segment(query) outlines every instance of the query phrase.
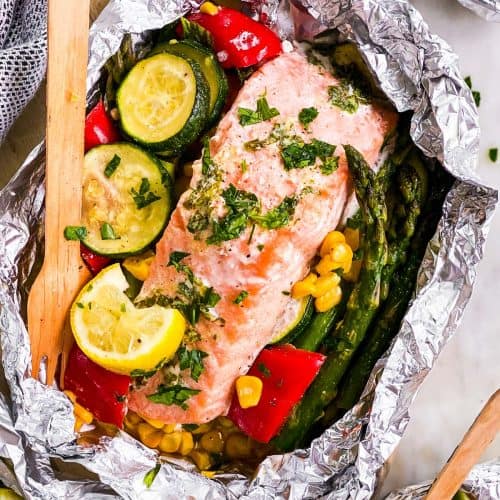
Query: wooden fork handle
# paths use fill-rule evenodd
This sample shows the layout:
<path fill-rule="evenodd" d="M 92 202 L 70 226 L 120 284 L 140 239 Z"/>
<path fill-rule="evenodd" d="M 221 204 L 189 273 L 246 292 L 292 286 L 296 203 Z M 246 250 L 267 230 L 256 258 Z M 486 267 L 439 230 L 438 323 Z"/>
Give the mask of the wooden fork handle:
<path fill-rule="evenodd" d="M 451 499 L 460 488 L 472 467 L 476 464 L 485 450 L 495 437 L 500 430 L 500 390 L 497 390 L 488 401 L 450 458 L 437 477 L 427 495 L 425 500 L 446 500 Z"/>

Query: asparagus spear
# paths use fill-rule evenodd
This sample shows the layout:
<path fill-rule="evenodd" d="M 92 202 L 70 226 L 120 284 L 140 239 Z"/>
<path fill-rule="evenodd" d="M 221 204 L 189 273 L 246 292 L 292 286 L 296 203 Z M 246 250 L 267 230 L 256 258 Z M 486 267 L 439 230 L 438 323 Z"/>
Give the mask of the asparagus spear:
<path fill-rule="evenodd" d="M 374 328 L 361 352 L 343 380 L 339 396 L 335 403 L 338 408 L 349 409 L 354 405 L 359 398 L 367 381 L 372 369 L 376 362 L 388 348 L 394 336 L 398 331 L 414 289 L 414 285 L 427 244 L 435 230 L 440 217 L 442 204 L 451 184 L 451 178 L 445 174 L 436 174 L 434 187 L 424 208 L 424 215 L 412 240 L 410 253 L 404 269 L 394 275 L 389 296 L 375 324 Z M 447 176 L 441 180 L 436 178 L 440 176 Z"/>
<path fill-rule="evenodd" d="M 356 193 L 365 219 L 366 235 L 364 249 L 364 260 L 359 281 L 355 285 L 347 304 L 346 314 L 335 330 L 336 344 L 323 365 L 319 373 L 300 402 L 296 406 L 281 432 L 274 440 L 274 444 L 278 449 L 286 451 L 302 445 L 311 427 L 320 416 L 323 410 L 336 396 L 338 385 L 359 345 L 363 339 L 370 323 L 379 305 L 381 274 L 387 259 L 387 244 L 384 227 L 386 216 L 385 197 L 379 183 L 375 183 L 375 176 L 361 154 L 351 146 L 346 145 L 344 148 L 353 179 Z"/>

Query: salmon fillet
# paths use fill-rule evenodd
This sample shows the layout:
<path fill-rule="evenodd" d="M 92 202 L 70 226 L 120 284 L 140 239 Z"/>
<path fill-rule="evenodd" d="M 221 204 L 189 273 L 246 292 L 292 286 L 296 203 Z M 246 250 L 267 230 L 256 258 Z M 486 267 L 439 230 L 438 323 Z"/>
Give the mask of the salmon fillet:
<path fill-rule="evenodd" d="M 293 284 L 307 274 L 310 262 L 327 233 L 335 229 L 341 217 L 349 192 L 348 170 L 342 144 L 350 144 L 357 148 L 372 166 L 376 163 L 385 136 L 396 125 L 397 115 L 392 110 L 362 103 L 353 115 L 329 103 L 328 87 L 337 85 L 338 81 L 321 67 L 310 64 L 302 54 L 293 52 L 278 57 L 262 66 L 244 85 L 232 107 L 221 121 L 209 145 L 210 154 L 221 175 L 217 193 L 210 200 L 212 218 L 222 217 L 227 210 L 220 192 L 232 185 L 238 189 L 254 193 L 260 202 L 263 214 L 276 207 L 287 197 L 295 197 L 296 205 L 288 225 L 273 230 L 249 224 L 239 237 L 219 244 L 207 244 L 210 229 L 194 234 L 186 228 L 195 210 L 187 203 L 203 177 L 201 160 L 194 163 L 190 188 L 183 194 L 157 247 L 157 254 L 139 300 L 160 294 L 172 298 L 177 296 L 179 284 L 186 280 L 186 272 L 167 265 L 172 251 L 190 254 L 182 259 L 197 279 L 220 295 L 220 300 L 211 311 L 217 319 L 202 316 L 194 326 L 196 333 L 186 347 L 205 352 L 204 368 L 197 382 L 192 378 L 189 371 L 170 364 L 140 386 L 130 391 L 129 408 L 144 417 L 170 423 L 203 423 L 227 412 L 232 397 L 235 378 L 247 372 L 260 350 L 273 338 L 273 328 L 291 300 L 288 295 Z M 337 170 L 328 175 L 321 172 L 318 164 L 285 170 L 279 143 L 274 142 L 255 150 L 245 148 L 245 142 L 268 138 L 277 124 L 308 143 L 316 139 L 338 146 L 335 152 L 339 157 Z M 200 391 L 185 401 L 185 408 L 153 402 L 146 397 L 156 392 L 160 384 L 168 385 L 175 375 L 180 375 L 179 385 Z M 238 107 L 256 110 L 256 100 L 263 96 L 280 114 L 262 123 L 245 126 L 239 124 Z M 306 130 L 298 120 L 299 111 L 309 107 L 317 108 L 318 115 Z M 243 290 L 249 294 L 239 305 L 233 302 Z"/>

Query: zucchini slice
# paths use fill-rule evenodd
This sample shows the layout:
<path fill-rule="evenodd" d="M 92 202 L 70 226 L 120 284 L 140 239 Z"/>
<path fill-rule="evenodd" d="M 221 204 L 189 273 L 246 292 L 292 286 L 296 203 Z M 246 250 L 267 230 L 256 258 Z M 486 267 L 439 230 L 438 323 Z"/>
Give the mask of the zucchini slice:
<path fill-rule="evenodd" d="M 117 92 L 117 106 L 119 111 L 122 131 L 130 138 L 153 151 L 160 151 L 173 155 L 181 152 L 186 146 L 194 141 L 207 124 L 210 92 L 208 84 L 199 64 L 191 59 L 164 52 L 138 62 L 126 76 Z"/>
<path fill-rule="evenodd" d="M 83 243 L 97 254 L 115 257 L 123 257 L 140 253 L 160 236 L 166 224 L 172 208 L 172 183 L 168 174 L 155 157 L 135 145 L 124 143 L 116 143 L 95 147 L 85 154 L 83 173 L 83 196 L 82 223 L 86 228 L 88 233 Z"/>
<path fill-rule="evenodd" d="M 285 343 L 290 343 L 304 331 L 311 321 L 314 311 L 314 299 L 309 296 L 298 300 L 291 299 L 287 305 L 283 315 L 275 326 L 273 339 L 271 340 L 270 344 Z"/>
<path fill-rule="evenodd" d="M 207 128 L 215 123 L 219 117 L 226 100 L 228 92 L 228 84 L 226 76 L 222 68 L 211 50 L 199 43 L 193 40 L 182 40 L 184 41 L 170 40 L 172 41 L 162 43 L 153 48 L 150 55 L 166 52 L 189 58 L 197 62 L 200 66 L 209 86 L 210 95 L 209 114 Z"/>

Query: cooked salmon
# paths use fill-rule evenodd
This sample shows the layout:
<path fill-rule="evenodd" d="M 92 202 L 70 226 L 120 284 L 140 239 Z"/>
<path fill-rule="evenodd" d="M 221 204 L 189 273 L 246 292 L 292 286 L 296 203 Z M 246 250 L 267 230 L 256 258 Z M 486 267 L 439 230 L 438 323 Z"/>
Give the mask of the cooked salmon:
<path fill-rule="evenodd" d="M 194 163 L 190 188 L 182 195 L 160 242 L 150 275 L 142 289 L 140 299 L 160 295 L 172 301 L 179 298 L 179 285 L 187 280 L 186 267 L 168 265 L 172 252 L 185 252 L 181 263 L 188 268 L 200 286 L 211 288 L 221 298 L 207 314 L 201 314 L 188 336 L 187 349 L 203 351 L 203 370 L 197 382 L 189 370 L 170 364 L 130 393 L 128 407 L 142 416 L 168 423 L 203 423 L 227 412 L 232 397 L 235 379 L 247 371 L 262 348 L 272 339 L 274 326 L 289 304 L 291 286 L 308 273 L 310 263 L 327 233 L 336 229 L 350 191 L 347 163 L 341 144 L 350 144 L 359 150 L 372 166 L 376 163 L 386 135 L 395 127 L 397 116 L 391 109 L 364 103 L 352 114 L 332 104 L 329 95 L 329 88 L 340 83 L 323 68 L 309 63 L 301 53 L 291 52 L 280 56 L 262 66 L 244 85 L 232 107 L 221 121 L 209 144 L 210 157 L 218 173 L 204 171 L 201 159 Z M 286 224 L 276 228 L 250 222 L 236 238 L 210 244 L 211 226 L 195 231 L 187 226 L 198 208 L 192 205 L 193 196 L 201 199 L 212 220 L 220 220 L 228 211 L 221 193 L 231 185 L 238 190 L 254 194 L 260 205 L 261 214 L 266 214 L 287 199 L 293 199 L 295 205 Z M 285 169 L 282 153 L 285 142 L 269 138 L 279 133 L 308 144 L 315 139 L 337 146 L 338 168 L 330 173 L 322 171 L 319 157 L 314 164 L 299 168 Z M 147 396 L 172 383 L 199 391 L 187 398 L 183 405 L 152 402 Z M 276 108 L 278 115 L 260 122 L 244 126 L 240 124 L 239 108 L 256 110 L 256 101 L 264 96 L 270 108 Z M 305 128 L 298 119 L 303 108 L 316 108 L 318 116 Z"/>

